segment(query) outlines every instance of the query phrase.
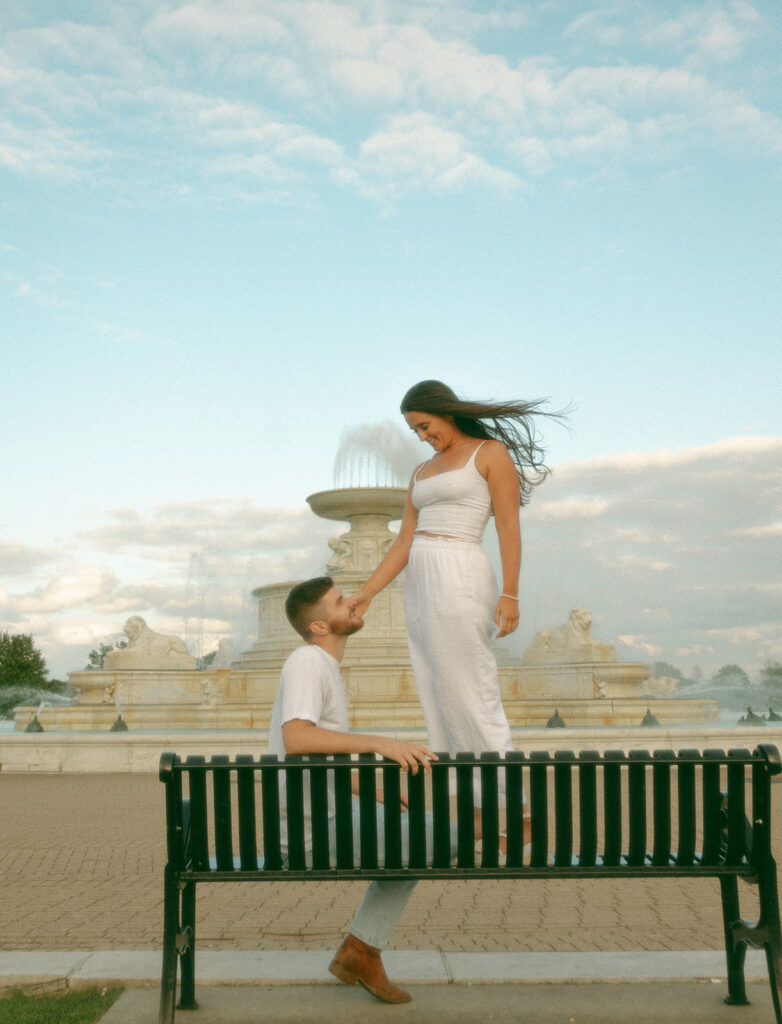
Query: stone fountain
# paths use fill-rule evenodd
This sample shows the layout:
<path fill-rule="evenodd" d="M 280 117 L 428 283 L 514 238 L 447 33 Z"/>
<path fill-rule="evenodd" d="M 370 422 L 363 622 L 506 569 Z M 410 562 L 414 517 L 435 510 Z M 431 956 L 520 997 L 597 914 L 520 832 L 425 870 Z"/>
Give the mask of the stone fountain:
<path fill-rule="evenodd" d="M 102 670 L 71 673 L 68 680 L 80 692 L 73 706 L 58 708 L 56 725 L 44 709 L 38 716 L 44 730 L 108 730 L 120 717 L 130 730 L 267 730 L 283 660 L 301 642 L 284 617 L 284 600 L 295 580 L 256 588 L 259 633 L 255 644 L 233 661 L 227 661 L 224 648 L 216 667 L 200 672 L 181 639 L 153 631 L 138 615 L 126 621 L 127 647 L 107 654 Z M 568 727 L 639 726 L 651 701 L 644 691 L 651 678 L 648 664 L 618 662 L 613 645 L 592 639 L 590 612 L 578 607 L 563 626 L 539 632 L 519 664 L 509 664 L 500 644 L 499 676 L 504 705 L 512 728 L 545 726 L 554 715 Z M 407 653 L 401 577 L 376 597 L 367 616 L 365 628 L 351 639 L 343 665 L 352 727 L 367 730 L 422 730 L 424 726 Z M 307 500 L 315 515 L 349 524 L 349 529 L 328 541 L 331 553 L 323 568 L 347 594 L 357 590 L 395 540 L 388 523 L 401 518 L 406 491 L 399 487 L 343 487 L 311 494 Z M 668 699 L 654 699 L 654 714 L 662 725 L 716 721 L 717 711 L 714 701 Z M 16 715 L 16 730 L 25 730 L 36 709 L 20 708 Z"/>

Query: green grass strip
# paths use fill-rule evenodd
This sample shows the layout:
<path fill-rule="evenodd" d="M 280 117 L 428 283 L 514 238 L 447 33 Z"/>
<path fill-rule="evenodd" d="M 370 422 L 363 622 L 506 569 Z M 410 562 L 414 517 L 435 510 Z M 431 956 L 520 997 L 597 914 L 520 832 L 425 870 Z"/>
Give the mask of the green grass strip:
<path fill-rule="evenodd" d="M 5 998 L 0 999 L 0 1024 L 96 1024 L 124 990 L 118 987 L 109 989 L 97 988 L 70 991 L 62 994 L 36 996 L 17 991 Z"/>

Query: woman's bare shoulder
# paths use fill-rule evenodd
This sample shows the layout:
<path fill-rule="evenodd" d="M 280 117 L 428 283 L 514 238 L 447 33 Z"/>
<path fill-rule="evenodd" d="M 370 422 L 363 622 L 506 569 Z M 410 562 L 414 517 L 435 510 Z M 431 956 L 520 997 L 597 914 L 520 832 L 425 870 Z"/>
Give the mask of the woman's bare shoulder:
<path fill-rule="evenodd" d="M 482 461 L 484 465 L 498 465 L 510 460 L 510 456 L 506 447 L 502 442 L 494 439 L 486 439 L 480 446 L 476 454 L 476 463 L 480 464 Z"/>

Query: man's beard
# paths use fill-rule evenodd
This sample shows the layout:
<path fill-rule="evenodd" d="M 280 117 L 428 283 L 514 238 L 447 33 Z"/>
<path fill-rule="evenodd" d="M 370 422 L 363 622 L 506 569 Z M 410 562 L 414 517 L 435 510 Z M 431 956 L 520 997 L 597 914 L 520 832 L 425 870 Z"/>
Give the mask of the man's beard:
<path fill-rule="evenodd" d="M 330 623 L 330 632 L 335 635 L 349 636 L 359 631 L 364 627 L 364 620 L 349 620 Z"/>

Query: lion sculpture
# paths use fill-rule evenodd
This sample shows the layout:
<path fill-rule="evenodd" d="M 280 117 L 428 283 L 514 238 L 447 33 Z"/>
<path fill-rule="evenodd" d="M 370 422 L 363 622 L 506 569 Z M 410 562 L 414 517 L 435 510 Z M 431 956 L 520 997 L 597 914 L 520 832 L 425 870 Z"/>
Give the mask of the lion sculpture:
<path fill-rule="evenodd" d="M 108 652 L 105 656 L 103 666 L 107 670 L 133 670 L 137 669 L 168 670 L 195 669 L 197 661 L 195 657 L 190 655 L 184 642 L 181 638 L 156 632 L 149 627 L 141 616 L 132 616 L 126 622 L 123 628 L 129 642 L 124 648 Z"/>
<path fill-rule="evenodd" d="M 523 659 L 523 664 L 527 665 L 596 662 L 616 662 L 616 656 L 613 644 L 595 641 L 591 635 L 592 616 L 586 608 L 577 608 L 572 610 L 568 619 L 562 626 L 538 632 L 532 643 L 525 653 Z"/>

